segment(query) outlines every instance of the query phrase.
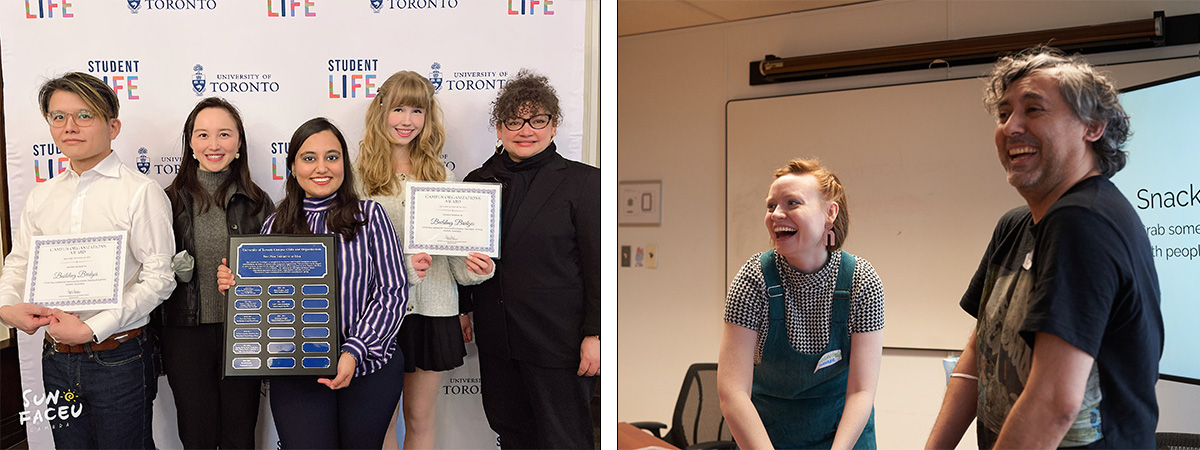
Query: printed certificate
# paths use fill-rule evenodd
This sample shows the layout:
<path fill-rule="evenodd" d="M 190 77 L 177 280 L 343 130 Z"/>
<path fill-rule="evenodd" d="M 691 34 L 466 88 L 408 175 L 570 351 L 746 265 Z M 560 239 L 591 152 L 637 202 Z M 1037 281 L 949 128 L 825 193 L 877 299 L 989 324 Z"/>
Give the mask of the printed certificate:
<path fill-rule="evenodd" d="M 115 308 L 121 305 L 127 239 L 123 231 L 47 236 L 34 236 L 31 241 L 28 265 L 26 273 L 26 300 L 30 303 L 70 311 L 83 311 Z"/>
<path fill-rule="evenodd" d="M 227 293 L 224 345 L 224 376 L 335 376 L 341 346 L 338 317 L 337 237 L 331 234 L 309 235 L 277 235 L 230 235 L 229 267 L 234 273 L 235 284 Z"/>
<path fill-rule="evenodd" d="M 405 183 L 404 227 L 398 227 L 404 230 L 404 253 L 425 252 L 432 255 L 466 255 L 470 252 L 479 252 L 494 258 L 500 258 L 501 184 L 493 183 L 409 182 Z"/>

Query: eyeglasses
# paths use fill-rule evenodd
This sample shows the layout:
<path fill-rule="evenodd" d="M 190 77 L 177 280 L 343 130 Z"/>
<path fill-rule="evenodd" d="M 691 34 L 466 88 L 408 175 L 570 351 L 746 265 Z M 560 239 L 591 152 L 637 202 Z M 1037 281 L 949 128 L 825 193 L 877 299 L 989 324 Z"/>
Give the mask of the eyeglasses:
<path fill-rule="evenodd" d="M 504 127 L 511 131 L 518 131 L 522 129 L 527 122 L 532 129 L 545 129 L 551 122 L 551 116 L 548 114 L 539 114 L 527 119 L 521 118 L 510 118 L 503 121 Z"/>
<path fill-rule="evenodd" d="M 60 111 L 51 111 L 46 115 L 46 119 L 50 126 L 56 128 L 60 128 L 65 126 L 69 117 L 73 116 L 77 126 L 85 127 L 91 125 L 94 121 L 97 115 L 87 110 L 82 109 L 74 113 L 68 113 Z"/>

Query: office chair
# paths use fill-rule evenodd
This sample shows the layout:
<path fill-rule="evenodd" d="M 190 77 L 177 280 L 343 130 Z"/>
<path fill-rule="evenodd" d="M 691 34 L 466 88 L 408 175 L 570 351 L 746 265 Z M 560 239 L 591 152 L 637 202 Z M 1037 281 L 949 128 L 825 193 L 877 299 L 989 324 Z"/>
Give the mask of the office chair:
<path fill-rule="evenodd" d="M 1156 435 L 1156 446 L 1158 450 L 1200 450 L 1200 434 L 1169 432 L 1158 432 Z"/>
<path fill-rule="evenodd" d="M 660 432 L 668 426 L 659 422 L 633 422 L 631 425 L 650 432 L 657 437 L 682 449 L 735 449 L 736 445 L 721 412 L 717 390 L 717 363 L 697 363 L 690 366 L 685 376 L 673 415 L 671 428 L 664 437 Z"/>

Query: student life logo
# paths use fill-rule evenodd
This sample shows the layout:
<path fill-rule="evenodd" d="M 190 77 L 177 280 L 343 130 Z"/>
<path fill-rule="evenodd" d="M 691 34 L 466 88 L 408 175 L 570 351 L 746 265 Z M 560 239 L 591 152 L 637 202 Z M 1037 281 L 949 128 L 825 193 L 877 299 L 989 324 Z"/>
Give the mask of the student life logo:
<path fill-rule="evenodd" d="M 293 18 L 298 17 L 317 17 L 315 9 L 316 5 L 316 0 L 267 0 L 267 17 Z"/>
<path fill-rule="evenodd" d="M 428 78 L 435 88 L 435 93 L 441 91 L 443 87 L 448 91 L 493 91 L 502 88 L 509 74 L 505 71 L 481 70 L 451 71 L 448 78 L 443 73 L 441 64 L 435 61 L 431 66 L 431 71 Z"/>
<path fill-rule="evenodd" d="M 277 141 L 271 143 L 271 179 L 277 181 L 283 180 L 290 174 L 286 165 L 286 161 L 289 144 L 289 141 Z"/>
<path fill-rule="evenodd" d="M 141 96 L 137 92 L 140 79 L 139 70 L 140 60 L 130 59 L 124 60 L 90 60 L 86 62 L 87 72 L 99 78 L 107 84 L 121 100 L 140 100 Z"/>
<path fill-rule="evenodd" d="M 24 409 L 18 413 L 20 425 L 32 428 L 38 426 L 52 429 L 57 428 L 62 428 L 70 426 L 70 420 L 79 417 L 83 412 L 83 405 L 79 395 L 73 390 L 47 392 L 45 395 L 38 397 L 32 389 L 24 389 L 22 397 Z"/>
<path fill-rule="evenodd" d="M 32 145 L 34 177 L 36 183 L 42 183 L 69 169 L 70 161 L 54 143 L 36 143 Z"/>
<path fill-rule="evenodd" d="M 126 4 L 132 14 L 138 14 L 144 5 L 146 10 L 152 11 L 156 10 L 175 11 L 204 10 L 215 10 L 218 6 L 217 0 L 126 0 Z"/>
<path fill-rule="evenodd" d="M 347 58 L 345 59 L 327 59 L 328 79 L 328 98 L 333 99 L 364 98 L 374 98 L 378 92 L 377 80 L 378 58 L 366 59 Z"/>
<path fill-rule="evenodd" d="M 507 15 L 519 15 L 523 16 L 530 15 L 535 15 L 550 16 L 555 14 L 553 10 L 554 0 L 507 0 L 508 6 Z"/>
<path fill-rule="evenodd" d="M 24 0 L 25 8 L 25 15 L 26 19 L 49 19 L 62 18 L 66 19 L 75 17 L 71 10 L 73 6 L 72 2 L 67 0 Z"/>
<path fill-rule="evenodd" d="M 457 8 L 459 4 L 459 0 L 369 0 L 369 3 L 374 13 L 379 13 L 386 5 L 388 10 L 416 10 L 439 9 L 452 9 Z"/>
<path fill-rule="evenodd" d="M 273 80 L 273 74 L 268 72 L 246 72 L 216 73 L 211 80 L 205 74 L 205 66 L 197 64 L 193 66 L 193 74 L 191 80 L 191 87 L 197 98 L 207 93 L 214 94 L 237 94 L 246 93 L 250 94 L 275 93 L 279 92 L 281 88 L 280 83 Z"/>

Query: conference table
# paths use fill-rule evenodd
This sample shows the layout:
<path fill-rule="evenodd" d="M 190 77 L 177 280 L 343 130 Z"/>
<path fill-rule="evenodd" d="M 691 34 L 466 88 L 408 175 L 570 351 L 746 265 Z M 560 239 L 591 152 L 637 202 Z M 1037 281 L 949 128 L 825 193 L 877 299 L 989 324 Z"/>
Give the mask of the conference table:
<path fill-rule="evenodd" d="M 617 450 L 653 449 L 674 449 L 678 450 L 678 448 L 658 438 L 653 435 L 626 422 L 619 422 L 617 426 Z"/>

